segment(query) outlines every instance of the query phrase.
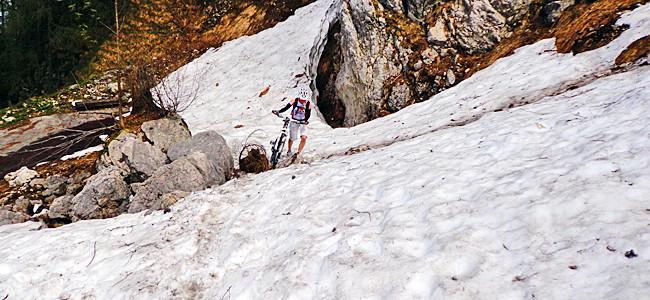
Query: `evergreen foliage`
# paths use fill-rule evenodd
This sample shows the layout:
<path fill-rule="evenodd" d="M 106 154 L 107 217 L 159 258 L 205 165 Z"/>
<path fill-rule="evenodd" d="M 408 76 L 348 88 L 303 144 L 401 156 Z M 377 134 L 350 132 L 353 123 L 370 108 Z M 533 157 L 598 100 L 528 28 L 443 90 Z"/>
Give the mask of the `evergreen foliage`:
<path fill-rule="evenodd" d="M 35 95 L 40 95 L 53 92 L 63 85 L 72 83 L 78 78 L 83 77 L 90 62 L 101 45 L 111 34 L 110 28 L 114 23 L 113 0 L 0 0 L 0 108 Z"/>

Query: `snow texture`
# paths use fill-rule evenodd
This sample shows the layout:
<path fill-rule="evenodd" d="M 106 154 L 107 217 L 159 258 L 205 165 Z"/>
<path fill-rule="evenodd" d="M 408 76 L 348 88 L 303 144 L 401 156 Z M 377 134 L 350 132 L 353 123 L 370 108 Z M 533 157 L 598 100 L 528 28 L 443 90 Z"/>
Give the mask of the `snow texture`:
<path fill-rule="evenodd" d="M 103 151 L 104 149 L 104 145 L 98 145 L 96 146 L 90 147 L 62 157 L 61 156 L 60 160 L 68 160 L 77 158 L 82 157 L 88 154 L 95 152 Z"/>
<path fill-rule="evenodd" d="M 545 40 L 521 49 L 446 92 L 387 117 L 352 128 L 330 130 L 321 120 L 312 122 L 306 163 L 236 179 L 219 187 L 194 193 L 175 205 L 170 213 L 124 215 L 108 220 L 82 221 L 56 229 L 37 230 L 37 223 L 0 226 L 0 298 L 7 293 L 10 299 L 127 299 L 142 298 L 171 299 L 647 299 L 650 294 L 650 234 L 648 230 L 650 174 L 650 66 L 637 66 L 612 72 L 613 60 L 628 44 L 650 33 L 650 4 L 623 15 L 619 21 L 631 27 L 606 47 L 577 55 L 555 53 L 554 40 Z M 255 138 L 267 141 L 281 126 L 269 111 L 283 105 L 282 98 L 307 81 L 293 76 L 311 68 L 307 59 L 311 47 L 322 42 L 323 30 L 331 19 L 331 1 L 323 0 L 296 11 L 296 15 L 272 29 L 225 44 L 185 67 L 198 69 L 208 63 L 217 66 L 205 81 L 211 83 L 184 116 L 193 132 L 217 129 L 234 149 L 253 130 L 260 129 Z M 633 249 L 639 257 L 627 258 L 623 253 Z M 343 154 L 354 146 L 362 152 L 351 155 Z M 257 96 L 267 86 L 272 86 L 265 97 Z"/>

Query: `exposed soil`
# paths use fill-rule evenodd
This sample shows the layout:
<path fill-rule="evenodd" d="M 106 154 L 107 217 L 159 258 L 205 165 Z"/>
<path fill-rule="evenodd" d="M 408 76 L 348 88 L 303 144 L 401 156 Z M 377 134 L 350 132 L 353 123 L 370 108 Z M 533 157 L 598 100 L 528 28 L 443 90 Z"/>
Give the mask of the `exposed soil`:
<path fill-rule="evenodd" d="M 634 62 L 641 58 L 646 57 L 650 55 L 650 36 L 646 36 L 641 38 L 630 45 L 619 55 L 615 61 L 617 65 L 621 65 Z"/>
<path fill-rule="evenodd" d="M 254 148 L 249 151 L 247 156 L 246 156 L 240 160 L 240 170 L 246 173 L 253 173 L 257 174 L 266 171 L 270 169 L 269 158 L 268 160 L 267 156 L 258 149 Z"/>
<path fill-rule="evenodd" d="M 646 0 L 618 0 L 614 1 L 597 1 L 592 4 L 578 4 L 566 10 L 559 21 L 553 35 L 557 37 L 556 43 L 559 53 L 566 53 L 573 52 L 574 54 L 592 50 L 599 48 L 607 44 L 620 35 L 626 28 L 617 26 L 615 24 L 621 12 L 635 8 L 638 5 L 649 1 Z"/>

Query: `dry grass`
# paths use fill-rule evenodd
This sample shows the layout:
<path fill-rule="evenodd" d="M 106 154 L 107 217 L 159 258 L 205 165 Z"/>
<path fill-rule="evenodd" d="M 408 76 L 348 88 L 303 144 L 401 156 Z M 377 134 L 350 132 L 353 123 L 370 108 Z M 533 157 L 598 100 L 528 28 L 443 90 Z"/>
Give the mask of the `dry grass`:
<path fill-rule="evenodd" d="M 650 55 L 650 36 L 646 36 L 636 41 L 630 45 L 619 55 L 615 61 L 617 65 L 621 65 L 633 62 L 643 57 Z"/>

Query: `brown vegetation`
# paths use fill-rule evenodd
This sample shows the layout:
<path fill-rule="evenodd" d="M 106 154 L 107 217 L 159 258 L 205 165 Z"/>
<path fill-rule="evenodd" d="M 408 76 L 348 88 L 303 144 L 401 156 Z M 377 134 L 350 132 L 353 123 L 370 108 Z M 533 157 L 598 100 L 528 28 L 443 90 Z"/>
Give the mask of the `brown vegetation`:
<path fill-rule="evenodd" d="M 294 10 L 309 3 L 314 0 L 260 1 L 207 1 L 185 0 L 176 1 L 156 0 L 133 0 L 133 11 L 128 13 L 119 35 L 105 44 L 100 52 L 100 59 L 94 67 L 101 71 L 116 69 L 121 70 L 126 78 L 126 87 L 132 94 L 134 113 L 151 112 L 158 113 L 165 112 L 169 107 L 163 107 L 162 111 L 157 109 L 161 105 L 155 105 L 153 99 L 157 96 L 150 93 L 151 89 L 158 85 L 166 76 L 200 55 L 209 48 L 218 47 L 225 42 L 243 36 L 253 34 L 270 27 L 285 19 L 292 14 Z M 172 80 L 159 89 L 160 95 L 172 97 L 171 113 L 176 112 L 184 105 L 189 105 L 187 99 L 177 99 L 177 88 Z"/>
<path fill-rule="evenodd" d="M 578 53 L 595 49 L 604 46 L 620 35 L 625 28 L 617 27 L 614 24 L 622 12 L 632 9 L 638 4 L 646 2 L 648 0 L 623 0 L 619 1 L 599 1 L 589 4 L 577 4 L 567 9 L 562 15 L 556 24 L 550 27 L 545 27 L 539 23 L 539 10 L 528 17 L 515 32 L 513 36 L 501 42 L 490 52 L 482 55 L 468 56 L 461 57 L 461 61 L 470 69 L 466 76 L 470 76 L 476 72 L 493 64 L 497 59 L 511 55 L 517 49 L 547 38 L 556 37 L 556 45 L 560 53 Z"/>
<path fill-rule="evenodd" d="M 646 36 L 636 41 L 627 47 L 617 58 L 615 62 L 618 65 L 622 65 L 628 63 L 634 62 L 643 57 L 647 57 L 650 53 L 650 36 Z"/>

